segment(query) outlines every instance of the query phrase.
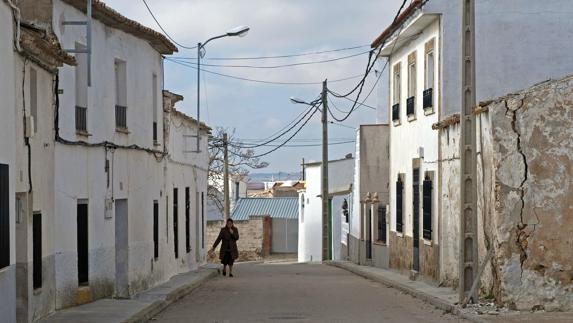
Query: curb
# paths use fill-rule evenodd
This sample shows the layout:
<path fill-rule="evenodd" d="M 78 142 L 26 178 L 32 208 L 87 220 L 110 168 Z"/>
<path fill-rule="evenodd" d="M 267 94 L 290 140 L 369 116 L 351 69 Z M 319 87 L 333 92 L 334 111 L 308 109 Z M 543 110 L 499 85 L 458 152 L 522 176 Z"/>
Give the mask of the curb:
<path fill-rule="evenodd" d="M 211 269 L 206 269 L 204 275 L 191 283 L 178 288 L 166 295 L 165 300 L 158 300 L 152 303 L 122 322 L 123 323 L 142 323 L 146 322 L 164 310 L 169 306 L 190 293 L 195 289 L 208 280 L 217 276 L 217 270 Z"/>
<path fill-rule="evenodd" d="M 486 323 L 486 321 L 464 312 L 457 306 L 444 300 L 423 292 L 417 290 L 378 275 L 373 275 L 358 268 L 354 268 L 354 266 L 348 266 L 344 263 L 328 261 L 330 262 L 324 262 L 324 264 L 345 270 L 362 277 L 368 279 L 378 282 L 390 287 L 397 289 L 423 301 L 437 308 L 446 312 L 449 312 L 460 317 L 476 323 Z"/>

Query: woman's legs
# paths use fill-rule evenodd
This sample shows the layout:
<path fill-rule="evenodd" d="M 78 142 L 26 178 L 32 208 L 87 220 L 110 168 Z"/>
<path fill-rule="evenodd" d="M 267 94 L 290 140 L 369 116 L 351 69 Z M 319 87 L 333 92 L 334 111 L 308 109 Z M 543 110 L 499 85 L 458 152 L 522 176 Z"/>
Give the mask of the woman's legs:
<path fill-rule="evenodd" d="M 225 277 L 226 274 L 226 266 L 228 265 L 224 264 L 223 265 L 223 272 L 222 272 Z"/>

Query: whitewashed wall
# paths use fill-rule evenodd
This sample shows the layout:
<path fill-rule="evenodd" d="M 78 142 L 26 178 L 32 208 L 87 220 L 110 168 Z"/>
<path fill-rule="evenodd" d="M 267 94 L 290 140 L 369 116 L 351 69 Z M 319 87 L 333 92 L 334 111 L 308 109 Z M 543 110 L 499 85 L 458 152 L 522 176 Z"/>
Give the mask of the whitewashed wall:
<path fill-rule="evenodd" d="M 0 317 L 10 322 L 14 322 L 16 318 L 15 261 L 15 216 L 14 212 L 15 208 L 14 202 L 15 184 L 15 130 L 14 126 L 16 122 L 14 110 L 15 102 L 14 71 L 13 63 L 14 61 L 13 18 L 11 9 L 4 1 L 0 1 L 0 98 L 0 109 L 2 116 L 0 119 L 0 163 L 9 165 L 10 180 L 9 178 L 10 197 L 10 266 L 0 269 L 0 309 Z"/>

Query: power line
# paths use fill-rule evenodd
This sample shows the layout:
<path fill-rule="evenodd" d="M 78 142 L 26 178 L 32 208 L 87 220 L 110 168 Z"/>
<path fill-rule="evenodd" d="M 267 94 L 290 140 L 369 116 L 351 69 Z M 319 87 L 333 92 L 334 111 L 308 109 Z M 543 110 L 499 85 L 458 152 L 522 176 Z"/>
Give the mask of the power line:
<path fill-rule="evenodd" d="M 370 47 L 370 45 L 358 45 L 360 46 L 355 46 L 336 49 L 310 52 L 295 54 L 289 54 L 270 56 L 246 57 L 225 57 L 205 58 L 211 60 L 256 60 L 267 59 L 288 58 L 306 56 L 328 53 L 357 49 L 361 48 Z"/>
<path fill-rule="evenodd" d="M 283 145 L 280 147 L 318 147 L 323 145 L 320 143 L 316 144 L 294 144 L 288 145 L 290 144 Z M 350 140 L 348 141 L 336 142 L 332 142 L 328 143 L 329 146 L 336 145 L 340 145 L 344 144 L 355 143 L 355 141 L 354 140 Z M 263 145 L 266 147 L 277 147 L 281 145 L 266 144 L 268 145 Z"/>
<path fill-rule="evenodd" d="M 183 45 L 174 40 L 167 32 L 160 23 L 156 17 L 147 3 L 146 0 L 142 0 L 146 7 L 148 11 L 158 26 L 163 32 L 166 37 L 179 47 L 187 49 L 194 49 L 198 47 L 196 46 L 191 47 Z"/>
<path fill-rule="evenodd" d="M 238 65 L 216 64 L 201 64 L 202 66 L 215 67 L 241 68 L 266 69 L 273 69 L 289 67 L 308 65 L 325 63 L 337 61 L 352 58 L 366 54 L 370 52 L 370 51 L 366 51 L 350 55 L 329 59 L 316 61 L 304 62 L 287 64 L 273 65 L 268 66 L 252 65 Z M 170 59 L 175 60 L 187 60 L 187 59 L 175 57 L 171 57 Z M 198 64 L 190 61 L 188 64 L 193 64 L 195 67 Z"/>
<path fill-rule="evenodd" d="M 204 69 L 201 68 L 201 71 L 212 74 L 233 79 L 245 81 L 265 84 L 280 85 L 318 85 L 322 84 L 322 81 L 316 82 L 287 82 L 273 81 L 254 79 L 225 74 Z M 165 60 L 173 63 L 193 69 L 197 70 L 197 67 L 189 64 L 170 59 L 170 58 L 166 57 Z M 350 77 L 328 81 L 332 83 L 345 81 L 357 78 L 362 76 L 362 74 L 356 75 Z"/>

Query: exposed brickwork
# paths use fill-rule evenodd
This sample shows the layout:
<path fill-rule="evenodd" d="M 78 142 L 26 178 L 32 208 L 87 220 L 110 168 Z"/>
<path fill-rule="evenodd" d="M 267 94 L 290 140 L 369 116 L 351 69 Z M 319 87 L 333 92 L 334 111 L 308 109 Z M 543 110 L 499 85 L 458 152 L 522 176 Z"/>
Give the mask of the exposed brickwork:
<path fill-rule="evenodd" d="M 270 254 L 270 217 L 266 217 L 256 216 L 258 217 L 253 217 L 248 221 L 235 221 L 234 223 L 238 230 L 239 230 L 240 238 L 237 243 L 239 251 L 239 257 L 238 261 L 249 261 L 262 259 L 265 255 L 263 246 L 265 227 L 268 229 L 268 250 Z M 214 221 L 208 222 L 207 229 L 206 242 L 208 247 L 212 246 L 216 239 L 220 230 L 223 226 L 223 221 Z M 219 262 L 218 255 L 218 247 L 215 253 L 209 257 L 209 261 L 214 262 Z"/>

